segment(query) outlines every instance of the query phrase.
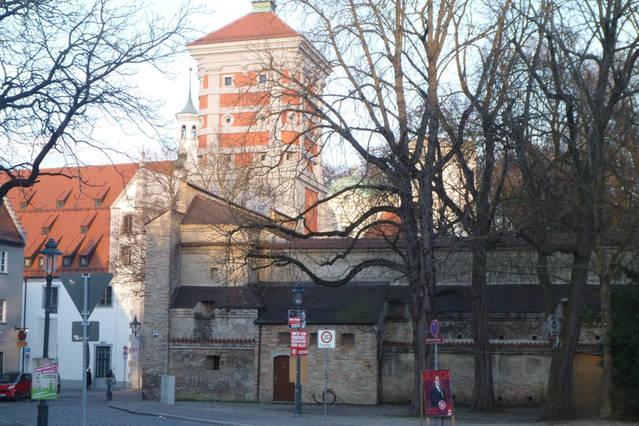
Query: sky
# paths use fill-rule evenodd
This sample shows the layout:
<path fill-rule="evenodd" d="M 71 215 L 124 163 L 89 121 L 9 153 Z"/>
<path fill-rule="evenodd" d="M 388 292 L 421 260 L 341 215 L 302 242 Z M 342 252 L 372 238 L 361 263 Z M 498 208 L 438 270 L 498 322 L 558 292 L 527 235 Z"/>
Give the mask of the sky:
<path fill-rule="evenodd" d="M 174 133 L 165 135 L 168 137 L 177 136 L 177 124 L 175 120 L 175 113 L 182 109 L 186 102 L 188 90 L 189 67 L 193 69 L 190 75 L 194 89 L 193 102 L 197 105 L 197 88 L 196 63 L 185 50 L 180 53 L 160 71 L 149 66 L 142 66 L 138 68 L 134 83 L 143 93 L 157 101 L 161 106 L 158 112 L 160 121 L 176 124 Z M 85 149 L 78 153 L 82 161 L 89 164 L 102 164 L 112 162 L 129 161 L 133 158 L 138 158 L 142 151 L 151 154 L 159 151 L 157 141 L 131 128 L 126 128 L 106 122 L 99 122 L 93 133 L 94 137 L 119 151 L 125 151 L 126 155 L 112 152 L 107 155 L 97 150 Z M 196 32 L 195 38 L 213 31 L 250 12 L 251 8 L 251 0 L 192 0 L 189 4 L 197 10 L 192 19 L 193 26 Z M 159 15 L 171 18 L 185 2 L 173 0 L 147 0 L 144 7 Z M 47 166 L 57 166 L 64 159 L 52 157 L 47 162 Z"/>

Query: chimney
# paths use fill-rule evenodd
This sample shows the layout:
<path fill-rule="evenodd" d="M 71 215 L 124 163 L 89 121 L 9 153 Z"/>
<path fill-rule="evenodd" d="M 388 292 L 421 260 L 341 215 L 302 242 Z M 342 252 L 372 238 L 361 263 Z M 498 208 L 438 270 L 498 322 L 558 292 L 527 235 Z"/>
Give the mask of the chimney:
<path fill-rule="evenodd" d="M 276 6 L 275 1 L 273 0 L 252 0 L 252 12 L 254 13 L 265 12 L 275 12 Z"/>

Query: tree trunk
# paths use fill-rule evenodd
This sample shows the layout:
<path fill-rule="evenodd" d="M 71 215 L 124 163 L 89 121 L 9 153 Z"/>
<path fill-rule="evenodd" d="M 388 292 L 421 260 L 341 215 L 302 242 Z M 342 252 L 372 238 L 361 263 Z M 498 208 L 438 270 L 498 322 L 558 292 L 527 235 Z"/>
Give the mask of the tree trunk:
<path fill-rule="evenodd" d="M 425 340 L 431 306 L 427 288 L 414 288 L 411 302 L 413 331 L 414 361 L 413 394 L 411 404 L 411 414 L 415 416 L 420 415 L 421 403 L 421 380 L 422 372 L 428 368 L 427 361 L 430 349 Z"/>
<path fill-rule="evenodd" d="M 487 281 L 487 249 L 483 241 L 479 247 L 472 250 L 472 264 L 471 289 L 472 299 L 471 303 L 473 319 L 471 325 L 474 344 L 473 348 L 474 366 L 474 381 L 472 407 L 474 411 L 494 411 L 496 407 L 493 378 L 491 354 L 490 350 L 488 320 L 488 297 L 486 285 Z"/>
<path fill-rule="evenodd" d="M 603 376 L 601 392 L 600 415 L 601 418 L 608 418 L 612 417 L 613 411 L 612 395 L 613 385 L 613 357 L 611 343 L 610 339 L 612 327 L 611 298 L 611 282 L 609 275 L 605 275 L 600 281 L 601 313 L 601 318 L 603 330 Z"/>
<path fill-rule="evenodd" d="M 541 287 L 544 305 L 545 315 L 546 318 L 555 312 L 555 304 L 552 291 L 552 283 L 548 271 L 548 267 L 547 263 L 548 255 L 538 250 L 537 253 L 537 277 Z"/>
<path fill-rule="evenodd" d="M 547 399 L 545 409 L 545 417 L 552 419 L 567 419 L 573 417 L 572 402 L 572 378 L 574 355 L 576 350 L 581 329 L 581 312 L 590 264 L 592 245 L 592 235 L 591 228 L 578 234 L 576 251 L 573 257 L 573 264 L 571 276 L 568 305 L 562 320 L 559 347 L 553 352 L 547 391 Z"/>

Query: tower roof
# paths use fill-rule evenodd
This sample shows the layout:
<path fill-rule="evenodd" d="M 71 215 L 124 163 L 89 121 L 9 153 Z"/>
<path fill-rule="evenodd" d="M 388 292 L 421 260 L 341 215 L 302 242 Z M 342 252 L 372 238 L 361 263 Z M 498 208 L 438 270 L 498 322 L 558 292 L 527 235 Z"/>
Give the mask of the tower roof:
<path fill-rule="evenodd" d="M 194 105 L 192 101 L 191 84 L 191 74 L 192 70 L 190 68 L 189 71 L 189 88 L 187 100 L 185 105 L 182 110 L 177 113 L 180 114 L 197 114 L 197 110 Z"/>
<path fill-rule="evenodd" d="M 265 12 L 254 12 L 244 16 L 219 29 L 204 36 L 190 43 L 189 46 L 229 42 L 236 41 L 269 39 L 299 36 L 299 33 L 292 28 L 271 11 Z"/>

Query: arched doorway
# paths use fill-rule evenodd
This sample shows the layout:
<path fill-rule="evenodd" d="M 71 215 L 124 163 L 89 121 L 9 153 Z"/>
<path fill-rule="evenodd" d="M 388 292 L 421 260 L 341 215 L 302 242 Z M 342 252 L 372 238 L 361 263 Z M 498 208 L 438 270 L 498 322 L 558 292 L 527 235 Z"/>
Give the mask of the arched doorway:
<path fill-rule="evenodd" d="M 289 356 L 278 356 L 274 358 L 273 365 L 273 401 L 294 401 L 294 383 L 289 383 Z"/>

